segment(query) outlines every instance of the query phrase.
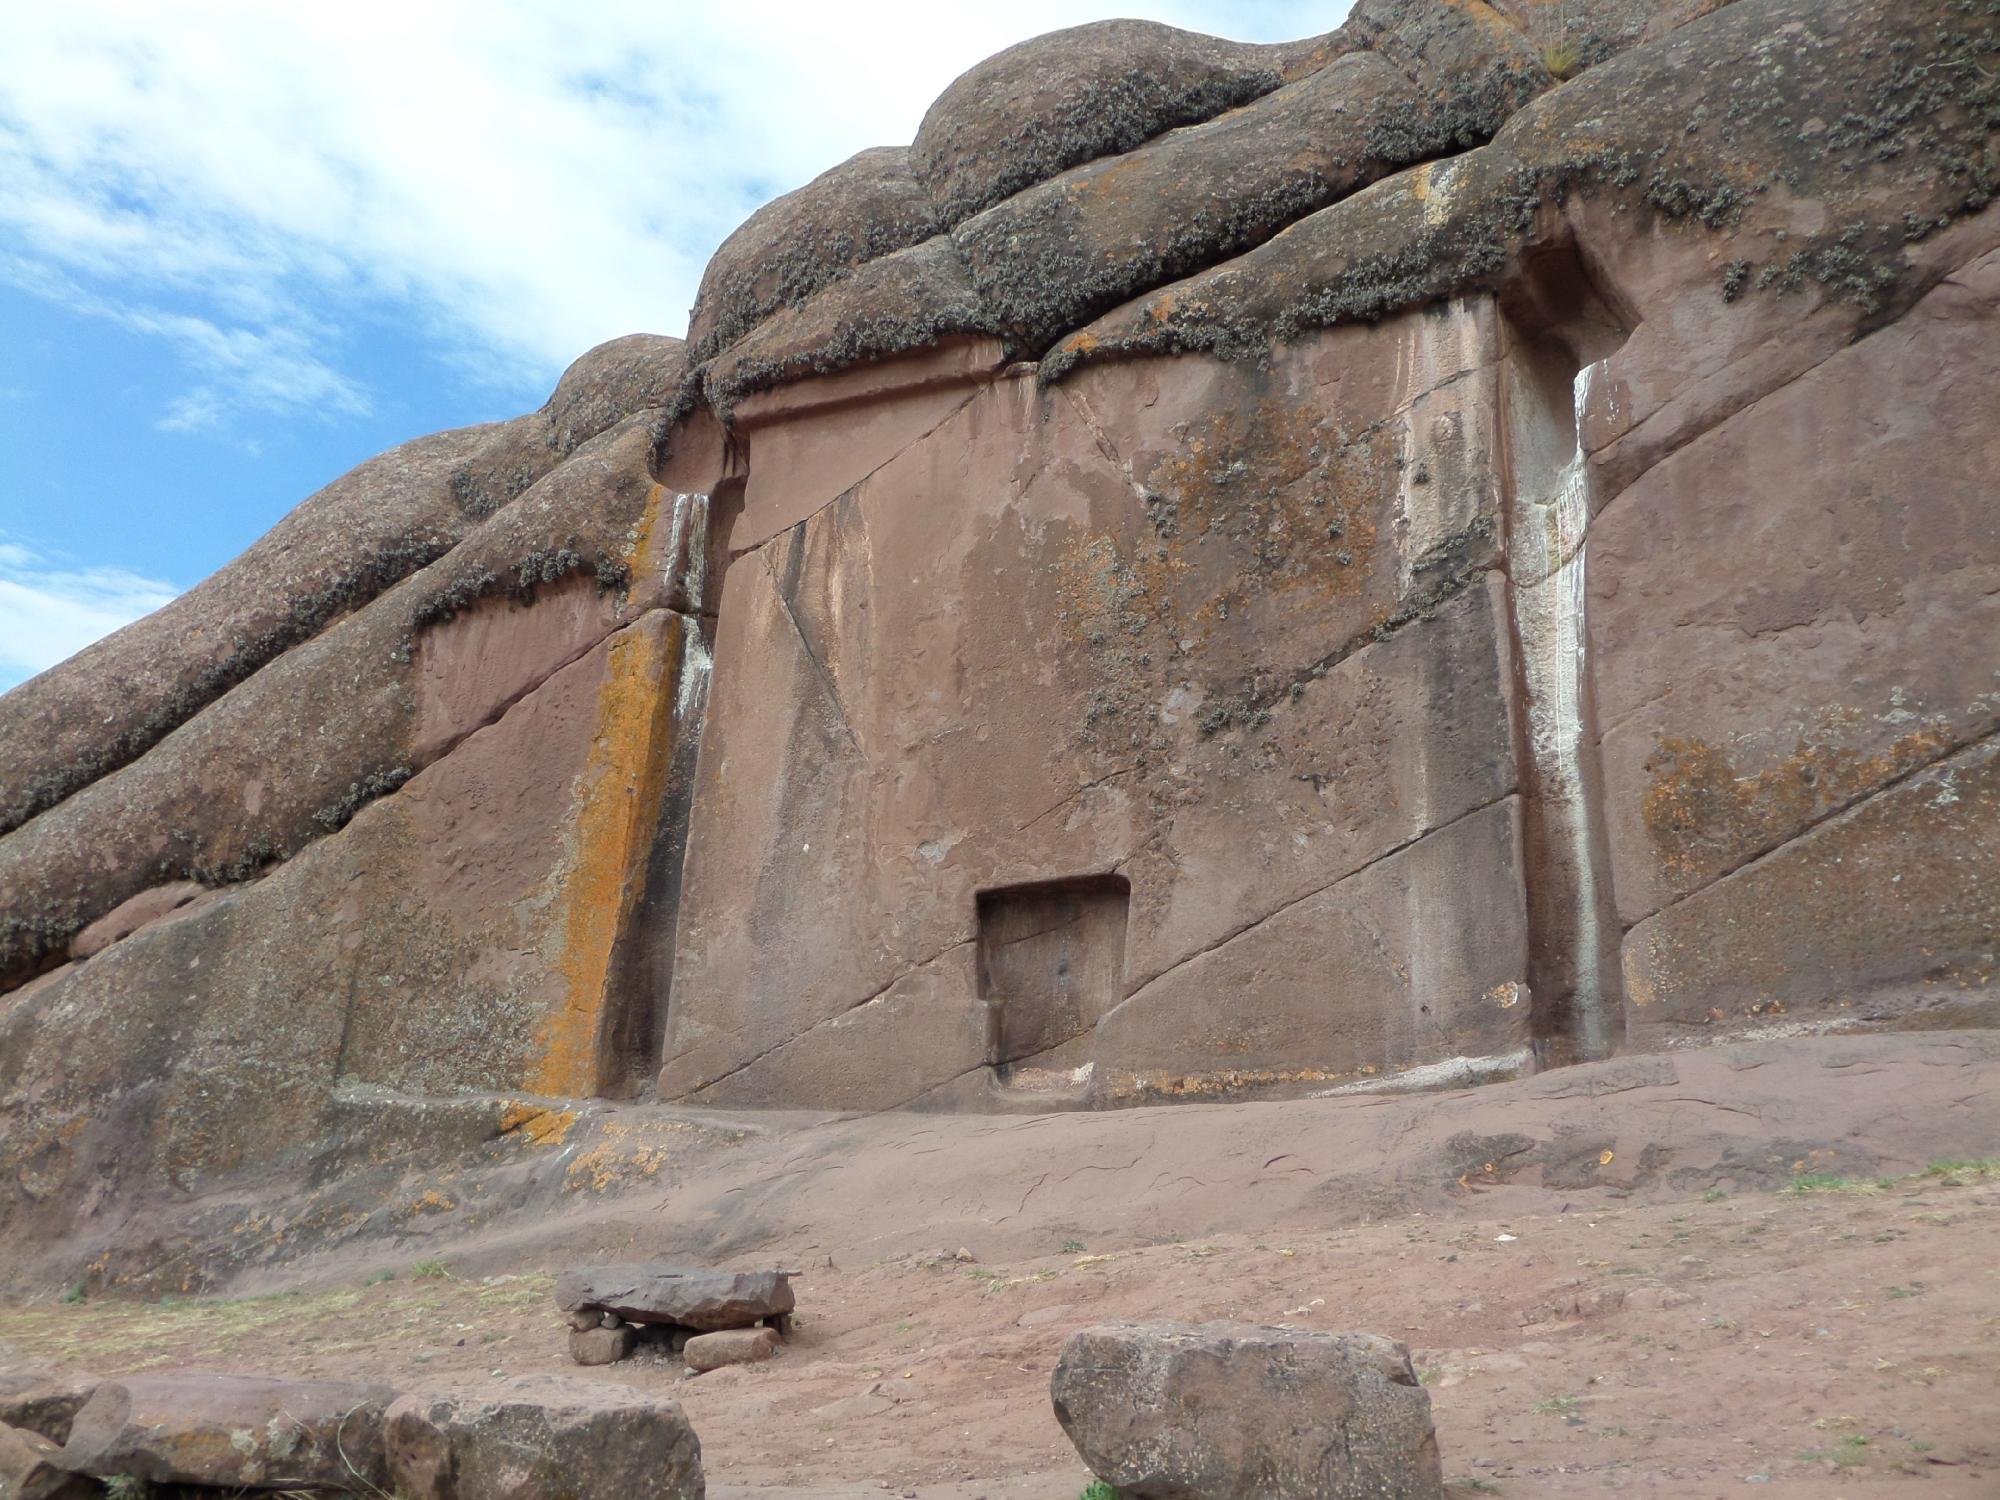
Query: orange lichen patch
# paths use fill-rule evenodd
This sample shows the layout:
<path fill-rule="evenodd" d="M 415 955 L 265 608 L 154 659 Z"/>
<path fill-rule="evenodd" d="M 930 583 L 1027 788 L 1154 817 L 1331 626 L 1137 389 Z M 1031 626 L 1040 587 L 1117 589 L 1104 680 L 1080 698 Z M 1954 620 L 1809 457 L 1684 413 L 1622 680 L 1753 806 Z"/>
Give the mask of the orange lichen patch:
<path fill-rule="evenodd" d="M 654 562 L 669 562 L 672 560 L 655 560 L 653 552 L 653 540 L 661 519 L 671 508 L 672 497 L 663 485 L 656 483 L 651 486 L 639 520 L 634 530 L 632 543 L 625 557 L 625 561 L 635 574 Z"/>
<path fill-rule="evenodd" d="M 1934 726 L 1907 733 L 1872 755 L 1827 742 L 1801 739 L 1791 754 L 1753 774 L 1740 774 L 1726 753 L 1698 738 L 1661 737 L 1643 767 L 1653 778 L 1641 798 L 1641 817 L 1664 869 L 1684 883 L 1695 883 L 1727 870 L 1790 837 L 1826 811 L 1844 805 L 1933 760 L 1951 748 L 1955 738 L 1944 728 Z"/>
<path fill-rule="evenodd" d="M 1452 8 L 1462 11 L 1476 23 L 1497 34 L 1514 34 L 1515 27 L 1486 0 L 1446 0 Z"/>
<path fill-rule="evenodd" d="M 450 1212 L 457 1207 L 455 1200 L 435 1189 L 429 1189 L 410 1202 L 409 1211 L 416 1214 Z"/>
<path fill-rule="evenodd" d="M 616 941 L 643 889 L 643 876 L 656 831 L 675 742 L 675 709 L 686 625 L 678 616 L 668 616 L 664 630 L 633 627 L 613 639 L 598 705 L 598 732 L 580 782 L 580 805 L 573 819 L 575 862 L 564 888 L 563 950 L 558 966 L 566 984 L 564 1004 L 541 1029 L 542 1062 L 528 1086 L 546 1095 L 583 1096 L 601 1093 L 605 1082 L 611 977 Z"/>
<path fill-rule="evenodd" d="M 518 1133 L 534 1144 L 554 1146 L 563 1144 L 580 1115 L 578 1111 L 569 1109 L 558 1110 L 527 1103 L 510 1103 L 501 1115 L 501 1133 Z"/>
<path fill-rule="evenodd" d="M 655 1178 L 667 1162 L 669 1154 L 664 1146 L 627 1147 L 607 1140 L 579 1155 L 565 1171 L 565 1188 L 572 1192 L 601 1192 Z"/>
<path fill-rule="evenodd" d="M 1374 451 L 1378 442 L 1395 441 L 1386 428 L 1344 439 L 1313 406 L 1273 394 L 1252 410 L 1247 419 L 1227 408 L 1207 417 L 1188 433 L 1181 452 L 1158 463 L 1147 477 L 1148 487 L 1162 497 L 1153 517 L 1167 555 L 1187 567 L 1197 553 L 1208 560 L 1207 575 L 1220 568 L 1224 586 L 1188 611 L 1195 619 L 1225 618 L 1232 599 L 1290 595 L 1292 609 L 1317 609 L 1321 601 L 1360 594 L 1371 571 L 1378 540 L 1378 518 L 1394 494 L 1394 464 Z"/>

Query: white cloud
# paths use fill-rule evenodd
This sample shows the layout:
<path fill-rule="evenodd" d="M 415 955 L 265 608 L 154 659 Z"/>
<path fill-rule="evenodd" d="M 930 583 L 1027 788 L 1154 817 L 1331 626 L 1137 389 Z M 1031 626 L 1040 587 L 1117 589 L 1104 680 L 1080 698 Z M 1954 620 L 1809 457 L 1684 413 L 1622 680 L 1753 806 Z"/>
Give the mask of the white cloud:
<path fill-rule="evenodd" d="M 752 208 L 865 146 L 908 140 L 929 101 L 964 67 L 1025 36 L 1109 14 L 1141 14 L 1204 30 L 1268 40 L 1329 30 L 1345 3 L 1152 1 L 1109 5 L 1023 0 L 1001 8 L 900 1 L 856 7 L 778 0 L 751 7 L 692 0 L 349 0 L 331 5 L 242 0 L 70 0 L 12 9 L 0 58 L 1 278 L 173 343 L 193 383 L 157 420 L 172 431 L 226 424 L 246 412 L 363 411 L 369 395 L 339 369 L 350 325 L 368 316 L 412 319 L 431 346 L 510 387 L 546 380 L 590 344 L 632 330 L 680 332 L 706 255 Z"/>
<path fill-rule="evenodd" d="M 115 568 L 73 567 L 20 544 L 0 541 L 0 692 L 77 652 L 101 637 L 170 601 L 179 591 L 171 584 Z"/>

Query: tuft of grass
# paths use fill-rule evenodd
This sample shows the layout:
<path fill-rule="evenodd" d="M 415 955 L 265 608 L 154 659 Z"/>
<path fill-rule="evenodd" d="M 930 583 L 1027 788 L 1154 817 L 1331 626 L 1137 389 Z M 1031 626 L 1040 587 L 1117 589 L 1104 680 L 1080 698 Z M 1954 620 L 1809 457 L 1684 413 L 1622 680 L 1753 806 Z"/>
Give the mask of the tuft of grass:
<path fill-rule="evenodd" d="M 1567 1417 L 1574 1414 L 1578 1409 L 1580 1402 L 1578 1397 L 1565 1395 L 1545 1398 L 1534 1405 L 1532 1413 L 1542 1415 L 1559 1415 Z"/>
<path fill-rule="evenodd" d="M 1781 1191 L 1792 1196 L 1803 1196 L 1819 1194 L 1864 1194 L 1879 1191 L 1888 1184 L 1884 1182 L 1871 1183 L 1833 1173 L 1819 1172 L 1800 1173 Z"/>
<path fill-rule="evenodd" d="M 1798 1456 L 1800 1460 L 1808 1462 L 1828 1462 L 1839 1468 L 1851 1468 L 1866 1463 L 1870 1440 L 1866 1435 L 1855 1433 L 1843 1437 L 1835 1447 L 1828 1449 L 1816 1449 L 1803 1451 Z"/>
<path fill-rule="evenodd" d="M 60 1295 L 59 1300 L 62 1304 L 76 1305 L 85 1302 L 87 1295 L 85 1284 L 81 1281 L 69 1285 Z"/>
<path fill-rule="evenodd" d="M 1122 1500 L 1121 1491 L 1100 1480 L 1093 1482 L 1082 1491 L 1079 1500 Z"/>
<path fill-rule="evenodd" d="M 427 1259 L 416 1262 L 411 1269 L 411 1277 L 415 1280 L 448 1279 L 450 1274 L 443 1261 L 438 1259 Z"/>
<path fill-rule="evenodd" d="M 1706 1190 L 1703 1195 L 1703 1201 L 1711 1203 L 1721 1201 L 1727 1197 L 1727 1192 L 1717 1185 Z"/>
<path fill-rule="evenodd" d="M 1087 1246 L 1080 1240 L 1072 1238 L 1064 1241 L 1062 1248 L 1062 1254 L 1080 1254 L 1085 1252 Z"/>
<path fill-rule="evenodd" d="M 2000 1159 L 1946 1160 L 1934 1161 L 1927 1166 L 1923 1175 L 1940 1179 L 1948 1186 L 1961 1186 L 1972 1180 L 1983 1180 L 2000 1175 Z"/>
<path fill-rule="evenodd" d="M 395 1280 L 395 1273 L 388 1269 L 381 1269 L 366 1278 L 364 1285 L 370 1287 L 384 1284 Z"/>
<path fill-rule="evenodd" d="M 1575 76 L 1581 62 L 1581 51 L 1577 43 L 1565 38 L 1552 41 L 1545 46 L 1542 52 L 1541 61 L 1550 75 L 1561 82 Z"/>
<path fill-rule="evenodd" d="M 154 1493 L 153 1486 L 147 1481 L 132 1475 L 114 1475 L 105 1482 L 105 1494 L 108 1500 L 145 1500 Z"/>

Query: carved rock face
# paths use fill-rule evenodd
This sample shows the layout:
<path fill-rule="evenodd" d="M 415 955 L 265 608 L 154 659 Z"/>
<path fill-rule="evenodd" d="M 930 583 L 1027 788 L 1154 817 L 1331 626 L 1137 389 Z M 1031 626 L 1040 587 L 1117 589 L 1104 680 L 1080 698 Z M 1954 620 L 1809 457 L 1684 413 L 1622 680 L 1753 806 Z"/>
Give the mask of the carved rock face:
<path fill-rule="evenodd" d="M 562 1139 L 582 1096 L 646 1093 L 693 1105 L 1027 1110 L 1478 1083 L 1623 1048 L 1856 1027 L 1992 1024 L 1994 908 L 1998 430 L 1987 416 L 2000 293 L 2000 15 L 1991 0 L 1367 1 L 1332 37 L 1262 49 L 1121 22 L 1015 48 L 952 85 L 909 146 L 866 153 L 753 216 L 709 268 L 690 346 L 639 334 L 586 353 L 538 414 L 406 445 L 339 480 L 185 599 L 0 699 L 0 1191 L 10 1238 L 38 1250 L 164 1192 L 188 1195 L 311 1159 L 338 1182 L 409 1146 L 383 1096 L 462 1143 Z"/>

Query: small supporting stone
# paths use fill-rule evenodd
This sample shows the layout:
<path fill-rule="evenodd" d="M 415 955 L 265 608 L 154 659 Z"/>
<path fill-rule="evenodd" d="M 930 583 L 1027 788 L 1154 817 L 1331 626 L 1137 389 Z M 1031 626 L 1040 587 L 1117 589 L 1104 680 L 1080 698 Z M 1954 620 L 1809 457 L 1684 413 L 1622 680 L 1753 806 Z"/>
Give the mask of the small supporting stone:
<path fill-rule="evenodd" d="M 572 1330 L 569 1336 L 569 1348 L 572 1359 L 578 1364 L 588 1366 L 608 1365 L 629 1358 L 633 1352 L 636 1336 L 631 1327 Z"/>
<path fill-rule="evenodd" d="M 728 1330 L 702 1334 L 689 1339 L 682 1352 L 688 1368 L 701 1374 L 727 1365 L 754 1363 L 772 1358 L 778 1352 L 782 1341 L 774 1328 Z"/>

